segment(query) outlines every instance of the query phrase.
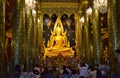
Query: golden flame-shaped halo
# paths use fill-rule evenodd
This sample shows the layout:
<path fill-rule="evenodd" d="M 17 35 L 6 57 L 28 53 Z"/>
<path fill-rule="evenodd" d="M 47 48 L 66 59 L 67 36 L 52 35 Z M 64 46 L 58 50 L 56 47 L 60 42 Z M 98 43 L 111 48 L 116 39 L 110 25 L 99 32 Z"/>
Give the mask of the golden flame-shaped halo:
<path fill-rule="evenodd" d="M 58 17 L 55 23 L 54 28 L 52 33 L 53 33 L 55 36 L 56 32 L 61 31 L 61 34 L 64 34 L 64 30 L 63 25 L 60 18 Z"/>

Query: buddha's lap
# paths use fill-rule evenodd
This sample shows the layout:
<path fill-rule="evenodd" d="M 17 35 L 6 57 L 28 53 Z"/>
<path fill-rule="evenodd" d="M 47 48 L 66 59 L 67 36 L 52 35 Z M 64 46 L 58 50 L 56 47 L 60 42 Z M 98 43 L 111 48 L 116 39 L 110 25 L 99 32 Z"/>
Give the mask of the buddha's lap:
<path fill-rule="evenodd" d="M 44 51 L 49 52 L 72 52 L 74 51 L 70 48 L 66 47 L 62 48 L 46 48 L 46 50 Z"/>

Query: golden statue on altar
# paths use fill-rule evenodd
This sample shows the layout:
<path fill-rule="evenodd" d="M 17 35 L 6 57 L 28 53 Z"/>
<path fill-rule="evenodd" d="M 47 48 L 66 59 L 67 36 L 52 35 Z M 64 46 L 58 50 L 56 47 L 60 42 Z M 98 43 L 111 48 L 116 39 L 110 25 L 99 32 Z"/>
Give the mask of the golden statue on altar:
<path fill-rule="evenodd" d="M 45 49 L 44 57 L 49 56 L 47 57 L 58 56 L 60 53 L 62 56 L 66 56 L 73 57 L 74 56 L 74 52 L 72 48 L 71 46 L 70 48 L 70 43 L 67 39 L 66 35 L 66 31 L 64 31 L 62 23 L 60 19 L 61 18 L 57 18 L 56 22 L 54 26 L 53 31 L 51 31 L 51 35 L 49 40 L 47 44 L 47 47 Z"/>

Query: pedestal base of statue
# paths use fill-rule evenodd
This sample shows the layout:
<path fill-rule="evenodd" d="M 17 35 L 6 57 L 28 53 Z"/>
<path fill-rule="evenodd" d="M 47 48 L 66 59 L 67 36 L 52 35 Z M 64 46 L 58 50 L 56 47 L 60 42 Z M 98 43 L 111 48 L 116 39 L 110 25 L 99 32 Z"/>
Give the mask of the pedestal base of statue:
<path fill-rule="evenodd" d="M 64 57 L 73 57 L 74 55 L 74 50 L 73 52 L 72 48 L 67 48 L 59 50 L 61 49 L 46 49 L 48 48 L 45 49 L 44 58 L 47 56 L 48 57 L 57 57 L 58 55 L 62 55 Z"/>

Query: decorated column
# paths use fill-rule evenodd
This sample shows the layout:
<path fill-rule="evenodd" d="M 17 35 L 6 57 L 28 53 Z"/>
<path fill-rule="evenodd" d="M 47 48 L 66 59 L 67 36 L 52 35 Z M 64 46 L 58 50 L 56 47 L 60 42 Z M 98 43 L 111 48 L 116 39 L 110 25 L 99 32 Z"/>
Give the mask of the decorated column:
<path fill-rule="evenodd" d="M 31 45 L 32 50 L 31 48 L 32 55 L 30 56 L 32 56 L 31 61 L 35 64 L 37 63 L 37 60 L 35 60 L 39 57 L 37 57 L 38 53 L 37 55 L 38 50 L 37 45 L 38 41 L 37 43 L 37 36 L 38 38 L 37 33 L 37 8 L 35 11 L 34 9 L 32 13 L 33 15 L 33 22 L 32 20 L 33 24 L 31 31 L 31 39 L 32 45 L 31 43 L 32 47 Z M 33 62 L 33 61 L 34 61 L 35 62 Z"/>
<path fill-rule="evenodd" d="M 117 19 L 116 17 L 117 21 L 116 19 L 117 23 L 117 35 L 118 39 L 117 37 L 118 44 L 117 42 L 117 48 L 119 48 L 120 50 L 120 33 L 119 35 L 120 31 L 120 0 L 115 0 L 118 1 L 116 3 L 117 9 L 117 13 L 116 11 L 117 15 Z"/>
<path fill-rule="evenodd" d="M 119 38 L 118 40 L 118 36 L 120 33 L 118 31 L 120 30 L 118 28 L 119 26 L 116 19 L 117 15 L 116 17 L 116 10 L 117 12 L 116 7 L 116 0 L 110 0 L 112 1 L 108 1 L 108 20 L 107 18 L 108 22 L 108 26 L 109 38 L 109 44 L 108 42 L 109 50 L 109 54 L 110 58 L 109 56 L 110 61 L 110 65 L 112 66 L 110 66 L 112 70 L 115 70 L 116 66 L 114 65 L 116 64 L 115 61 L 115 57 L 114 50 L 118 48 L 120 48 L 119 43 L 118 45 Z"/>
<path fill-rule="evenodd" d="M 91 53 L 90 55 L 91 51 L 90 53 L 90 47 L 91 43 L 90 45 L 91 38 L 90 34 L 91 36 L 90 32 L 91 33 L 89 22 L 89 18 L 86 12 L 85 15 L 85 27 L 84 25 L 85 29 L 85 33 L 86 39 L 85 40 L 86 44 L 85 48 L 86 46 L 86 60 L 89 64 L 91 60 L 90 56 L 91 58 Z"/>
<path fill-rule="evenodd" d="M 38 29 L 39 27 L 39 46 L 40 44 L 39 49 L 40 53 L 39 51 L 40 55 L 40 59 L 44 56 L 44 52 L 45 46 L 44 44 L 45 42 L 43 38 L 43 21 L 42 23 L 43 19 L 43 13 L 41 11 L 40 18 L 40 23 Z"/>
<path fill-rule="evenodd" d="M 20 1 L 19 0 L 15 0 L 14 3 L 14 7 L 13 20 L 13 33 L 12 46 L 12 58 L 13 64 L 12 62 L 13 69 L 15 65 L 19 64 L 19 60 L 20 56 L 19 58 L 20 54 L 19 56 L 20 46 Z"/>
<path fill-rule="evenodd" d="M 33 58 L 32 55 L 33 57 L 32 53 L 33 49 L 32 51 L 33 47 L 32 49 L 33 45 L 33 33 L 34 35 L 33 31 L 34 25 L 33 27 L 32 16 L 32 10 L 29 10 L 26 15 L 26 21 L 27 31 L 26 35 L 27 34 L 26 40 L 27 38 L 26 45 L 26 50 L 27 48 L 26 53 L 26 64 L 27 68 L 30 68 L 30 58 Z"/>
<path fill-rule="evenodd" d="M 84 14 L 83 7 L 84 9 L 84 4 L 83 6 L 84 0 L 83 2 L 79 4 L 79 25 L 81 26 L 77 26 L 80 28 L 78 28 L 79 34 L 78 33 L 79 37 L 78 36 L 79 40 L 79 45 L 78 45 L 80 48 L 80 57 L 79 55 L 80 59 L 80 60 L 84 60 L 85 52 L 85 43 L 84 39 L 85 41 L 85 36 L 83 35 L 85 35 L 84 31 L 85 29 L 84 25 L 85 21 L 83 14 Z"/>
<path fill-rule="evenodd" d="M 80 49 L 80 57 L 84 55 L 83 48 L 84 47 L 83 44 L 84 44 L 83 41 L 84 40 L 83 37 L 84 23 L 83 24 L 84 20 L 83 22 L 81 21 L 80 20 L 81 19 L 82 19 L 82 15 L 82 11 L 80 11 L 79 16 L 81 17 L 79 20 L 79 30 L 80 29 L 79 33 L 80 37 L 79 35 L 80 45 L 79 44 Z"/>
<path fill-rule="evenodd" d="M 21 5 L 20 14 L 20 54 L 19 52 L 20 56 L 20 63 L 21 65 L 25 65 L 26 61 L 25 58 L 26 60 L 26 35 L 27 37 L 26 31 L 27 30 L 26 27 L 25 23 L 26 25 L 25 16 L 25 1 L 23 0 L 21 3 L 22 7 Z"/>
<path fill-rule="evenodd" d="M 99 22 L 99 13 L 97 9 L 93 9 L 93 18 L 92 16 L 93 20 L 92 22 L 93 24 L 93 29 L 92 27 L 93 33 L 93 52 L 94 56 L 95 64 L 99 64 L 102 62 L 100 61 L 101 59 L 100 55 L 101 57 L 101 28 Z"/>
<path fill-rule="evenodd" d="M 39 26 L 38 28 L 40 21 L 39 23 L 40 19 L 39 21 L 38 9 L 35 10 L 37 11 L 36 18 L 36 38 L 35 36 L 36 40 L 36 63 L 38 64 L 40 60 L 39 59 L 39 43 L 40 45 L 39 40 L 39 35 L 40 37 L 39 32 Z"/>
<path fill-rule="evenodd" d="M 75 14 L 75 18 L 76 16 L 75 20 L 76 28 L 75 26 L 76 34 L 75 32 L 76 37 L 75 44 L 76 44 L 75 49 L 76 47 L 76 55 L 80 55 L 80 46 L 79 48 L 80 44 L 80 40 L 79 42 L 80 38 L 80 33 L 79 29 L 80 31 L 79 21 L 80 17 L 79 19 L 79 14 Z"/>
<path fill-rule="evenodd" d="M 2 78 L 6 78 L 6 69 L 5 60 L 6 62 L 5 57 L 5 0 L 0 0 L 0 63 L 1 61 L 0 66 L 0 77 Z"/>

